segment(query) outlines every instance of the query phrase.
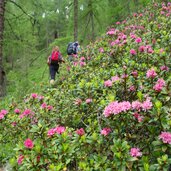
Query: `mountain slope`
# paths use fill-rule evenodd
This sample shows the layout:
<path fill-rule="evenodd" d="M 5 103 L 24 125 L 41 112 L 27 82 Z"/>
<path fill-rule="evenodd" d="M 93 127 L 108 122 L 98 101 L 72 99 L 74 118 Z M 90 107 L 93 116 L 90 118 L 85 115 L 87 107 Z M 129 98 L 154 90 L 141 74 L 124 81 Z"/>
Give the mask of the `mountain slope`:
<path fill-rule="evenodd" d="M 171 64 L 171 3 L 150 5 L 141 13 L 135 13 L 132 17 L 117 23 L 109 28 L 106 33 L 94 43 L 90 43 L 79 55 L 75 57 L 75 62 L 71 65 L 67 67 L 68 72 L 58 79 L 54 88 L 45 88 L 40 95 L 35 92 L 25 97 L 23 103 L 17 104 L 13 103 L 8 110 L 1 110 L 0 117 L 1 115 L 2 143 L 11 142 L 16 145 L 15 150 L 11 157 L 10 162 L 13 167 L 18 170 L 55 170 L 83 170 L 87 171 L 96 170 L 164 170 L 168 169 L 171 162 L 170 150 L 171 139 L 170 104 L 171 88 L 170 90 L 171 76 L 170 72 Z M 4 136 L 8 133 L 8 137 Z"/>

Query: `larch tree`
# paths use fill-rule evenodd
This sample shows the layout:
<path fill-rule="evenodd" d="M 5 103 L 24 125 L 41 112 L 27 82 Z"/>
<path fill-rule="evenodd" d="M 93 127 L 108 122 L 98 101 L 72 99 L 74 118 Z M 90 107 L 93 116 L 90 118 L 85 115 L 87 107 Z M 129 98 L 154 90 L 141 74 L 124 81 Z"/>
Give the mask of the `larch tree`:
<path fill-rule="evenodd" d="M 77 41 L 78 37 L 78 0 L 74 0 L 74 41 Z"/>
<path fill-rule="evenodd" d="M 3 68 L 3 60 L 2 62 L 3 58 L 3 37 L 4 25 L 4 21 L 5 5 L 5 0 L 0 0 L 0 97 L 4 96 L 5 94 L 5 72 Z"/>

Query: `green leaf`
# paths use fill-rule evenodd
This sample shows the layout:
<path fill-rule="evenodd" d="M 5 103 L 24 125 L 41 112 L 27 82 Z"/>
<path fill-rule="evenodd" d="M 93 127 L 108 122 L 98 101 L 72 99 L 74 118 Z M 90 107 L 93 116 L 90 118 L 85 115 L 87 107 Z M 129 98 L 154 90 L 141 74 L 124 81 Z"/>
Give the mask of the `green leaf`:
<path fill-rule="evenodd" d="M 154 141 L 153 140 L 152 145 L 157 146 L 162 144 L 162 142 L 160 141 Z"/>

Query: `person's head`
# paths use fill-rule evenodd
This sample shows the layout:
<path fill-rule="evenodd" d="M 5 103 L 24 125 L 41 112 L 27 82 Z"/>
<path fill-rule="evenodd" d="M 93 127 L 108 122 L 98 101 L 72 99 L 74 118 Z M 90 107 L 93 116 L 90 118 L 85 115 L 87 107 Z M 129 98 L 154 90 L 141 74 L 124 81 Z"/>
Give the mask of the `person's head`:
<path fill-rule="evenodd" d="M 52 50 L 53 51 L 59 51 L 59 47 L 58 46 L 54 46 Z"/>

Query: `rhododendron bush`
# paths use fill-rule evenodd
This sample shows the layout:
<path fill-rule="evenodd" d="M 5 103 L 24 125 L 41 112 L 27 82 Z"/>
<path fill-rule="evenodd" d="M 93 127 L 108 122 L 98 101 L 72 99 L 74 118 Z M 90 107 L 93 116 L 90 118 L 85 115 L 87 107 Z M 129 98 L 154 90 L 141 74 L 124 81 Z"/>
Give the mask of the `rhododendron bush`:
<path fill-rule="evenodd" d="M 83 50 L 79 56 L 75 56 L 75 62 L 67 67 L 68 73 L 56 87 L 42 90 L 42 94 L 33 93 L 24 97 L 23 102 L 11 104 L 8 109 L 1 109 L 0 113 L 1 145 L 10 144 L 12 148 L 10 155 L 0 155 L 2 161 L 9 161 L 14 170 L 47 170 L 51 171 L 64 170 L 83 170 L 87 171 L 96 170 L 104 170 L 108 171 L 119 170 L 123 171 L 128 170 L 140 170 L 144 171 L 168 170 L 171 165 L 171 74 L 171 29 L 171 3 L 156 3 L 151 5 L 142 13 L 135 13 L 132 17 L 121 22 L 120 21 L 107 30 L 106 34 L 100 38 L 94 43 L 89 45 Z"/>

